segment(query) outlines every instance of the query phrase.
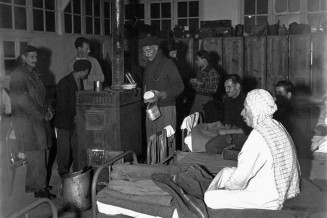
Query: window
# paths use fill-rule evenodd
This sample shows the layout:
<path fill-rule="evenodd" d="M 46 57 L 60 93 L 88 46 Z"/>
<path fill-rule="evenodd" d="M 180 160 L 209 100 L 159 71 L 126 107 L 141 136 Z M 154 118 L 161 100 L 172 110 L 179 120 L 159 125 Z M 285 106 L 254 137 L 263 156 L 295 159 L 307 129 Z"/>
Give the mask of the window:
<path fill-rule="evenodd" d="M 15 41 L 3 41 L 4 62 L 5 68 L 5 76 L 9 76 L 10 74 L 13 70 L 16 64 L 16 57 L 18 57 L 20 49 L 28 44 L 28 42 L 23 42 L 15 43 Z"/>
<path fill-rule="evenodd" d="M 111 31 L 111 5 L 109 1 L 105 1 L 104 4 L 104 8 L 103 6 L 104 12 L 103 10 L 104 22 L 104 34 L 106 35 L 110 35 Z"/>
<path fill-rule="evenodd" d="M 177 3 L 177 9 L 178 25 L 181 26 L 189 26 L 190 31 L 191 30 L 195 30 L 199 29 L 199 1 L 182 1 Z"/>
<path fill-rule="evenodd" d="M 0 28 L 12 29 L 21 30 L 27 30 L 27 11 L 26 0 L 0 0 Z"/>
<path fill-rule="evenodd" d="M 132 19 L 137 19 L 137 22 L 143 23 L 144 24 L 145 13 L 144 4 L 128 4 L 126 5 L 125 6 L 125 19 L 126 21 Z"/>
<path fill-rule="evenodd" d="M 294 22 L 299 23 L 301 23 L 301 0 L 275 0 L 275 10 L 274 8 L 275 14 L 275 20 L 280 22 L 281 25 L 284 24 L 287 26 L 292 23 Z"/>
<path fill-rule="evenodd" d="M 268 20 L 268 0 L 244 0 L 244 26 L 247 27 L 251 26 L 252 25 L 261 25 L 265 24 Z"/>
<path fill-rule="evenodd" d="M 171 21 L 172 17 L 171 14 L 171 3 L 169 2 L 165 2 L 167 3 L 151 3 L 150 6 L 150 13 L 151 25 L 155 27 L 158 30 L 171 30 Z"/>
<path fill-rule="evenodd" d="M 98 36 L 101 32 L 100 19 L 100 1 L 98 0 L 86 0 L 85 3 L 85 9 L 86 27 L 86 33 L 89 34 L 98 34 Z"/>
<path fill-rule="evenodd" d="M 316 28 L 321 28 L 322 26 L 327 24 L 327 8 L 326 4 L 327 4 L 326 0 L 307 0 L 307 16 L 308 24 Z"/>
<path fill-rule="evenodd" d="M 55 32 L 56 21 L 55 16 L 55 1 L 53 0 L 33 0 L 33 29 L 37 31 Z"/>
<path fill-rule="evenodd" d="M 81 33 L 81 9 L 81 1 L 79 0 L 71 0 L 64 10 L 65 31 L 67 33 Z"/>

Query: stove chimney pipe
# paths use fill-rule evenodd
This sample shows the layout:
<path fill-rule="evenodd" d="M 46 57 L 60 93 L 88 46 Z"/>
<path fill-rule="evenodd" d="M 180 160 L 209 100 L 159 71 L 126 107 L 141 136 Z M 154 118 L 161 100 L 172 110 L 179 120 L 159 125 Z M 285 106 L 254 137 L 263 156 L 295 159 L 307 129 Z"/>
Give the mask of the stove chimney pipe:
<path fill-rule="evenodd" d="M 124 0 L 113 0 L 112 11 L 112 46 L 113 52 L 112 58 L 113 56 L 112 65 L 112 84 L 115 85 L 120 85 L 124 83 Z"/>

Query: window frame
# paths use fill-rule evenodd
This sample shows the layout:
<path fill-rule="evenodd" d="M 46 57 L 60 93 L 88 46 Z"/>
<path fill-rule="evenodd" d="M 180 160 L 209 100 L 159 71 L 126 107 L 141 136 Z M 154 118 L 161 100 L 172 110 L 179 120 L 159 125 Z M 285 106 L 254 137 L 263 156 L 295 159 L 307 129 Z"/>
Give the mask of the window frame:
<path fill-rule="evenodd" d="M 26 0 L 25 5 L 15 4 L 14 0 L 10 0 L 12 1 L 10 3 L 4 2 L 0 2 L 0 5 L 5 5 L 10 6 L 11 10 L 11 20 L 12 18 L 11 24 L 11 28 L 6 28 L 0 27 L 0 30 L 12 30 L 21 31 L 25 31 L 29 30 L 29 17 L 30 9 L 29 4 L 30 6 L 30 0 Z M 26 29 L 17 29 L 15 26 L 15 9 L 16 7 L 23 8 L 25 8 L 26 16 Z"/>
<path fill-rule="evenodd" d="M 175 25 L 179 25 L 178 24 L 179 19 L 186 19 L 187 21 L 187 25 L 190 29 L 190 19 L 198 19 L 198 28 L 200 28 L 201 14 L 201 0 L 176 0 L 174 8 L 176 8 L 176 12 L 174 14 L 175 20 L 176 18 Z M 178 15 L 178 3 L 180 3 L 181 2 L 187 2 L 187 17 L 179 18 Z M 190 2 L 198 2 L 198 17 L 190 17 L 189 14 L 189 6 Z"/>
<path fill-rule="evenodd" d="M 33 0 L 31 0 L 31 6 L 32 22 L 32 30 L 34 31 L 43 32 L 52 33 L 56 33 L 57 31 L 57 2 L 56 0 L 52 0 L 54 1 L 54 9 L 47 9 L 45 6 L 45 2 L 50 0 L 42 0 L 43 2 L 43 6 L 42 8 L 34 7 L 33 4 Z M 34 10 L 42 10 L 43 18 L 43 30 L 35 30 L 34 27 Z M 53 12 L 54 14 L 54 22 L 55 20 L 54 27 L 54 31 L 47 31 L 46 28 L 47 30 L 46 22 L 47 18 L 46 16 L 46 12 Z M 27 1 L 29 0 L 25 0 Z"/>

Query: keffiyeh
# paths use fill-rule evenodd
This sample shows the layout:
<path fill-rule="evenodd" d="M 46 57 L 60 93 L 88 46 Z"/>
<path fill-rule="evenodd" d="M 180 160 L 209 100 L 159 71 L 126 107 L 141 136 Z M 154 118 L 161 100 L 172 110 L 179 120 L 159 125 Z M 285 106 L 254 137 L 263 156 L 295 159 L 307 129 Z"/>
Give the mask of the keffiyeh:
<path fill-rule="evenodd" d="M 278 122 L 272 119 L 272 115 L 277 109 L 277 108 L 271 95 L 266 91 L 262 89 L 255 89 L 247 94 L 245 102 L 249 107 L 253 115 L 253 128 L 257 130 L 263 137 L 266 141 L 273 157 L 274 165 L 275 180 L 279 196 L 280 209 L 284 201 L 289 198 L 293 197 L 300 192 L 299 187 L 299 166 L 293 141 L 283 126 Z"/>

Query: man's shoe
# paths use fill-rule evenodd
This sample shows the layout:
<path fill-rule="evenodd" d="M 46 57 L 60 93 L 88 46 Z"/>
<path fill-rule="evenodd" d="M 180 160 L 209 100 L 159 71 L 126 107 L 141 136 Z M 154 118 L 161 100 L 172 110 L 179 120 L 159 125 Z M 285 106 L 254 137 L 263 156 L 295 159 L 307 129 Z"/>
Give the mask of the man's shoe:
<path fill-rule="evenodd" d="M 47 198 L 51 200 L 56 198 L 56 195 L 49 192 L 48 189 L 45 188 L 38 191 L 35 191 L 34 193 L 34 197 L 39 198 Z"/>
<path fill-rule="evenodd" d="M 30 186 L 25 186 L 25 193 L 30 193 L 34 192 L 34 188 L 28 187 Z"/>

